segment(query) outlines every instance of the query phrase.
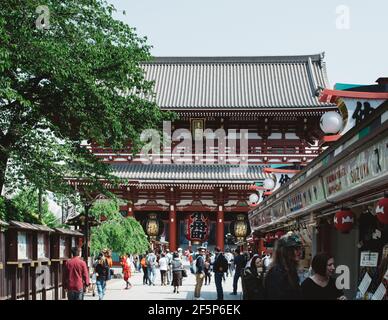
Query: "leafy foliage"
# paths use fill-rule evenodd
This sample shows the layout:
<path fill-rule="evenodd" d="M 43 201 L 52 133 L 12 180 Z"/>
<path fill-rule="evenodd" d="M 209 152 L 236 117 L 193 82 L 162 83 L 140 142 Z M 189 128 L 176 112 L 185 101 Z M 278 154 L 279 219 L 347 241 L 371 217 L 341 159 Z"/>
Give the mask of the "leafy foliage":
<path fill-rule="evenodd" d="M 118 202 L 113 201 L 102 201 L 94 204 L 90 211 L 90 213 L 96 217 L 104 216 L 107 218 L 100 226 L 92 228 L 91 237 L 91 252 L 95 254 L 106 248 L 108 248 L 120 254 L 125 254 L 129 253 L 133 254 L 146 252 L 149 247 L 148 239 L 140 223 L 131 217 L 123 217 L 119 212 Z"/>
<path fill-rule="evenodd" d="M 92 228 L 91 239 L 91 250 L 94 254 L 106 248 L 109 248 L 120 254 L 124 254 L 129 253 L 133 254 L 140 253 L 145 253 L 149 247 L 149 243 L 146 235 L 140 223 L 131 217 L 124 218 L 118 213 L 102 223 L 100 226 Z"/>
<path fill-rule="evenodd" d="M 55 216 L 49 209 L 48 203 L 43 196 L 42 213 L 39 217 L 38 202 L 38 193 L 36 189 L 26 188 L 22 190 L 11 199 L 0 197 L 0 219 L 7 221 L 13 220 L 25 222 L 38 224 L 42 224 L 46 225 L 50 227 L 58 227 L 62 225 Z"/>
<path fill-rule="evenodd" d="M 115 149 L 122 149 L 130 140 L 135 152 L 139 144 L 139 133 L 145 129 L 158 127 L 162 120 L 173 117 L 159 110 L 153 100 L 153 83 L 145 80 L 140 63 L 150 59 L 149 46 L 144 38 L 137 37 L 133 28 L 112 18 L 114 7 L 103 0 L 47 0 L 43 1 L 31 0 L 2 0 L 0 8 L 0 190 L 4 184 L 13 186 L 26 179 L 41 189 L 62 192 L 71 192 L 62 178 L 66 176 L 89 179 L 93 183 L 91 188 L 102 190 L 99 177 L 111 179 L 108 167 L 100 162 L 81 145 L 85 141 L 93 141 L 103 146 L 108 145 Z M 36 10 L 43 3 L 49 10 L 49 19 L 40 17 Z M 39 21 L 44 23 L 45 28 L 38 28 Z"/>
<path fill-rule="evenodd" d="M 117 198 L 108 201 L 106 200 L 98 201 L 94 202 L 88 214 L 99 220 L 102 216 L 108 219 L 115 217 L 116 214 L 119 213 L 119 201 Z"/>

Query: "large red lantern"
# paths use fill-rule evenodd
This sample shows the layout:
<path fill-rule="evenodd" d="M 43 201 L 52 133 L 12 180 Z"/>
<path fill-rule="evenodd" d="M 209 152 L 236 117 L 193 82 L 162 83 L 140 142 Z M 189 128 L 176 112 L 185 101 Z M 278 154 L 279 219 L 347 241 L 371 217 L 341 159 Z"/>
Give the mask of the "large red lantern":
<path fill-rule="evenodd" d="M 336 228 L 336 229 L 343 233 L 347 233 L 350 232 L 353 226 L 354 222 L 354 215 L 352 211 L 348 209 L 342 209 L 342 210 L 336 213 L 334 219 L 334 224 Z"/>
<path fill-rule="evenodd" d="M 377 205 L 375 211 L 377 218 L 382 224 L 388 224 L 388 197 L 385 197 L 377 202 Z"/>
<path fill-rule="evenodd" d="M 207 217 L 202 213 L 195 212 L 186 218 L 186 237 L 189 241 L 196 242 L 205 242 L 208 240 L 209 234 L 209 222 Z"/>

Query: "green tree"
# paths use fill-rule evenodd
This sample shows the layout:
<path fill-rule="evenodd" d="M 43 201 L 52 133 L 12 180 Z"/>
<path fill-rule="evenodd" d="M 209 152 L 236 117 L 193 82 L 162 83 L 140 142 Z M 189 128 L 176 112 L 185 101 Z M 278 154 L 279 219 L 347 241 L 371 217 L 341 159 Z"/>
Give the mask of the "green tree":
<path fill-rule="evenodd" d="M 122 217 L 119 212 L 110 216 L 106 221 L 102 222 L 100 226 L 92 228 L 91 237 L 91 252 L 95 254 L 106 248 L 108 248 L 119 254 L 125 254 L 129 253 L 134 254 L 138 254 L 146 252 L 149 247 L 148 239 L 140 223 L 131 217 Z"/>
<path fill-rule="evenodd" d="M 48 202 L 44 194 L 43 196 L 42 211 L 39 215 L 38 192 L 36 188 L 26 188 L 21 190 L 11 199 L 0 197 L 0 218 L 6 221 L 14 220 L 19 221 L 38 224 L 43 224 L 53 228 L 61 226 L 59 219 L 49 210 Z"/>
<path fill-rule="evenodd" d="M 144 38 L 138 37 L 133 28 L 112 18 L 114 7 L 103 0 L 1 0 L 0 11 L 0 191 L 4 184 L 13 185 L 26 179 L 42 190 L 65 192 L 70 190 L 63 180 L 64 175 L 88 179 L 94 188 L 103 189 L 98 178 L 110 178 L 108 168 L 80 145 L 86 140 L 119 149 L 131 142 L 135 150 L 139 145 L 139 134 L 143 129 L 159 127 L 162 120 L 172 118 L 171 114 L 162 113 L 153 101 L 152 82 L 146 81 L 140 63 L 150 59 L 149 46 Z"/>

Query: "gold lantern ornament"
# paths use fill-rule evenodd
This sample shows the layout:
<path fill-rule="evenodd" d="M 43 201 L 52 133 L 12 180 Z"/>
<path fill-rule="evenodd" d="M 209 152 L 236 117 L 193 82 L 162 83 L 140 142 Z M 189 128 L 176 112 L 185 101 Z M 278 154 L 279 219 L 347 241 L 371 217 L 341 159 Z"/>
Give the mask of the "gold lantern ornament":
<path fill-rule="evenodd" d="M 157 214 L 153 213 L 152 213 L 148 215 L 148 219 L 147 219 L 143 222 L 143 226 L 146 233 L 149 236 L 150 240 L 156 240 L 158 236 L 160 236 L 163 232 L 164 227 L 163 222 L 159 219 Z"/>
<path fill-rule="evenodd" d="M 243 243 L 250 232 L 250 227 L 248 222 L 246 219 L 245 215 L 240 214 L 238 215 L 237 216 L 237 220 L 231 223 L 230 227 L 230 231 L 235 237 L 237 241 L 237 243 Z"/>

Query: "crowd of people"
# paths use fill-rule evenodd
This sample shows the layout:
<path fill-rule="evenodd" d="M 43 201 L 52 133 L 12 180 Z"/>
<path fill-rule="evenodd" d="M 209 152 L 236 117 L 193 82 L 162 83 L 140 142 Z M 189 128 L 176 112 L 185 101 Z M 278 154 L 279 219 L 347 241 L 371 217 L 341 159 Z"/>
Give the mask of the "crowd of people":
<path fill-rule="evenodd" d="M 133 256 L 129 254 L 121 256 L 120 261 L 122 269 L 122 276 L 125 282 L 125 289 L 129 289 L 133 286 L 130 281 L 132 271 L 143 272 L 143 285 L 156 286 L 158 269 L 160 273 L 160 286 L 173 286 L 172 293 L 179 293 L 183 278 L 188 276 L 183 261 L 189 262 L 191 273 L 195 276 L 194 299 L 202 301 L 201 292 L 202 287 L 212 284 L 213 274 L 217 293 L 217 300 L 224 300 L 223 283 L 227 277 L 233 276 L 233 283 L 230 295 L 237 295 L 241 287 L 243 300 L 293 300 L 297 299 L 332 300 L 345 300 L 346 298 L 342 290 L 337 289 L 333 276 L 335 271 L 335 262 L 333 257 L 326 253 L 318 253 L 312 259 L 310 276 L 304 278 L 298 273 L 299 263 L 302 253 L 302 242 L 295 234 L 289 233 L 278 240 L 273 252 L 267 251 L 257 255 L 250 252 L 241 252 L 239 247 L 233 250 L 228 249 L 224 252 L 217 246 L 213 252 L 201 246 L 195 253 L 187 249 L 184 253 L 180 248 L 175 253 L 168 250 L 151 250 L 146 254 Z M 86 264 L 79 256 L 79 250 L 73 247 L 72 252 L 73 258 L 67 261 L 65 267 L 63 284 L 68 293 L 68 299 L 83 299 L 84 288 L 91 284 L 96 286 L 99 299 L 104 299 L 106 284 L 112 275 L 112 254 L 110 250 L 105 250 L 98 255 L 93 265 L 93 274 L 91 282 Z"/>

